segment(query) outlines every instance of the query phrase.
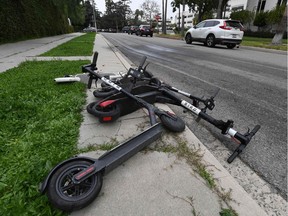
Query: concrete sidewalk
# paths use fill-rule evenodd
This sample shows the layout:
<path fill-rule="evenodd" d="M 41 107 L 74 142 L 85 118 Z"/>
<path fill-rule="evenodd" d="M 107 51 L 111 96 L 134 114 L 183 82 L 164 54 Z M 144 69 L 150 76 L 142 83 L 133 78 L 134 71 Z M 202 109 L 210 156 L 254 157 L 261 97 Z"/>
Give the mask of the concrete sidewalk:
<path fill-rule="evenodd" d="M 161 139 L 150 145 L 148 150 L 145 150 L 137 154 L 104 177 L 103 186 L 99 195 L 93 203 L 87 207 L 71 214 L 72 216 L 109 215 L 125 216 L 130 215 L 163 215 L 168 216 L 181 215 L 208 215 L 206 216 L 219 215 L 220 209 L 232 207 L 239 215 L 257 215 L 262 216 L 266 215 L 265 211 L 261 209 L 258 205 L 244 190 L 187 127 L 184 132 L 175 134 L 168 132 L 163 134 Z M 102 124 L 84 109 L 83 113 L 84 119 L 80 129 L 79 148 L 110 143 L 120 143 L 149 127 L 149 121 L 145 112 L 141 110 L 120 118 L 115 123 Z M 111 73 L 126 72 L 130 66 L 130 62 L 121 55 L 121 53 L 102 36 L 98 34 L 95 41 L 94 51 L 98 51 L 99 54 L 97 66 L 100 72 Z M 189 153 L 186 155 L 191 155 L 197 151 L 197 155 L 203 155 L 199 162 L 206 167 L 207 171 L 215 178 L 216 188 L 212 189 L 202 177 L 197 173 L 195 168 L 191 163 L 191 158 L 184 158 L 179 156 L 179 152 L 183 146 L 179 146 L 179 143 L 185 144 Z M 87 90 L 87 104 L 96 100 L 92 93 L 97 88 L 94 86 L 89 90 Z M 98 158 L 103 152 L 96 151 L 83 154 L 87 156 Z M 164 150 L 166 146 L 175 146 L 176 152 Z M 157 104 L 166 110 L 170 110 L 167 105 Z"/>
<path fill-rule="evenodd" d="M 41 38 L 37 39 L 22 41 L 14 43 L 9 43 L 1 45 L 0 46 L 0 73 L 5 71 L 11 68 L 16 67 L 22 62 L 25 61 L 30 58 L 35 58 L 35 56 L 39 55 L 53 48 L 74 38 L 78 36 L 84 34 L 82 33 L 73 33 L 71 34 L 57 35 L 57 36 Z"/>

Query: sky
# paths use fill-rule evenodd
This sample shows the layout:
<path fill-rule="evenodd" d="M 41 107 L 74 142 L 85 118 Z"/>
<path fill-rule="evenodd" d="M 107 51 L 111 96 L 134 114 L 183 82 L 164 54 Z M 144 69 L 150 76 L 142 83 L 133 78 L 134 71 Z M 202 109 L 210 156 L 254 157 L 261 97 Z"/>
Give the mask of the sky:
<path fill-rule="evenodd" d="M 132 0 L 130 6 L 131 10 L 134 11 L 137 9 L 141 9 L 141 4 L 146 0 Z M 105 4 L 105 0 L 96 0 L 95 2 L 97 7 L 99 11 L 104 12 L 106 9 Z M 168 0 L 167 3 L 167 18 L 173 16 L 174 18 L 175 14 L 173 14 L 171 4 L 171 0 Z M 162 10 L 162 0 L 154 0 L 159 4 L 160 8 L 160 13 Z M 116 2 L 117 2 L 117 0 L 113 0 Z"/>

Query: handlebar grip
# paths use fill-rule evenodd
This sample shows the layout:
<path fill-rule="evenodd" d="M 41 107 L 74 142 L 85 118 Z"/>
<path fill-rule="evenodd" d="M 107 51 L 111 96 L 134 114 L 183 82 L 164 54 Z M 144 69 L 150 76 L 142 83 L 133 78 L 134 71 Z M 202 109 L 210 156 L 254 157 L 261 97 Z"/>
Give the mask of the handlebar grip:
<path fill-rule="evenodd" d="M 92 63 L 92 64 L 96 65 L 98 57 L 98 52 L 96 52 L 98 51 L 94 52 Z"/>
<path fill-rule="evenodd" d="M 212 94 L 212 98 L 215 98 L 216 97 L 220 90 L 220 88 L 218 88 L 215 92 L 213 96 Z"/>
<path fill-rule="evenodd" d="M 90 76 L 88 81 L 87 88 L 90 89 L 91 89 L 93 79 L 92 76 Z"/>
<path fill-rule="evenodd" d="M 139 65 L 139 68 L 142 68 L 147 58 L 146 56 L 143 56 Z"/>
<path fill-rule="evenodd" d="M 249 134 L 251 134 L 251 136 L 254 136 L 261 127 L 260 125 L 256 125 Z"/>
<path fill-rule="evenodd" d="M 240 145 L 227 160 L 228 163 L 234 162 L 232 161 L 240 154 L 250 141 L 252 138 L 257 132 L 261 127 L 260 125 L 256 125 L 249 134 L 245 136 L 247 138 L 247 142 L 245 143 L 240 144 Z"/>
<path fill-rule="evenodd" d="M 227 161 L 229 164 L 233 162 L 236 157 L 241 153 L 237 151 L 234 151 L 232 155 L 227 159 Z"/>

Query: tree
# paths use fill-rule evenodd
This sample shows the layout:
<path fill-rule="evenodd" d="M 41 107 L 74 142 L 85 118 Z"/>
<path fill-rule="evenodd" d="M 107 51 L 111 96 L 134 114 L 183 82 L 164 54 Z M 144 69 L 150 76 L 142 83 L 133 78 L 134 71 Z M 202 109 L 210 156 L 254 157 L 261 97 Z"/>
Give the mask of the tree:
<path fill-rule="evenodd" d="M 180 5 L 182 5 L 182 9 L 181 24 L 181 35 L 184 36 L 184 16 L 185 6 L 188 0 L 175 0 L 171 2 L 171 6 L 173 7 L 173 12 L 175 12 L 178 7 L 179 10 L 178 25 L 179 31 L 180 29 Z"/>
<path fill-rule="evenodd" d="M 105 27 L 105 28 L 109 28 L 116 29 L 117 31 L 126 25 L 127 25 L 126 14 L 131 12 L 130 6 L 125 2 L 128 0 L 124 1 L 123 0 L 116 2 L 111 1 L 113 0 L 106 0 L 106 11 L 105 15 L 101 18 L 102 25 L 106 26 Z M 128 3 L 130 2 L 129 0 Z"/>
<path fill-rule="evenodd" d="M 218 6 L 217 9 L 217 17 L 215 18 L 221 19 L 222 17 L 222 9 L 221 11 L 222 7 L 223 0 L 219 0 Z"/>
<path fill-rule="evenodd" d="M 267 26 L 267 22 L 268 14 L 267 10 L 266 12 L 260 11 L 262 12 L 257 13 L 254 20 L 253 24 L 259 28 L 260 30 L 266 26 Z"/>
<path fill-rule="evenodd" d="M 91 1 L 85 1 L 84 6 L 85 4 L 85 18 L 84 27 L 92 26 L 93 20 L 93 8 L 90 2 Z"/>
<path fill-rule="evenodd" d="M 178 31 L 180 28 L 180 16 L 181 12 L 180 11 L 180 7 L 181 3 L 180 0 L 175 0 L 171 2 L 171 5 L 173 9 L 173 13 L 174 12 L 178 9 L 178 13 L 179 11 L 178 16 Z"/>
<path fill-rule="evenodd" d="M 230 14 L 230 18 L 234 20 L 239 20 L 243 25 L 246 24 L 250 24 L 254 19 L 255 13 L 247 10 L 243 10 L 239 11 L 234 11 Z"/>
<path fill-rule="evenodd" d="M 274 36 L 272 40 L 272 44 L 274 45 L 278 45 L 282 44 L 282 41 L 285 30 L 287 31 L 287 6 L 286 4 L 285 8 L 282 18 L 276 30 L 276 34 Z"/>
<path fill-rule="evenodd" d="M 217 17 L 215 18 L 222 19 L 222 16 L 224 8 L 226 8 L 226 6 L 229 0 L 219 0 L 217 8 Z"/>
<path fill-rule="evenodd" d="M 198 13 L 198 17 L 197 18 L 198 22 L 202 21 L 204 17 L 207 18 L 212 18 L 212 10 L 217 9 L 219 0 L 185 0 L 185 4 L 187 4 L 190 10 L 195 12 Z M 181 4 L 183 3 L 178 3 L 179 1 L 182 2 L 182 0 L 175 0 L 173 1 L 177 3 L 175 5 Z M 229 1 L 227 0 L 223 0 L 223 3 Z M 223 8 L 222 9 L 223 11 Z"/>
<path fill-rule="evenodd" d="M 182 0 L 182 17 L 181 32 L 181 36 L 185 37 L 184 36 L 184 14 L 185 8 L 186 0 Z"/>
<path fill-rule="evenodd" d="M 159 14 L 159 8 L 160 8 L 157 2 L 153 0 L 146 0 L 142 3 L 141 7 L 143 10 L 144 16 L 146 19 L 150 24 L 151 27 L 152 25 L 152 17 L 153 17 L 158 14 Z"/>

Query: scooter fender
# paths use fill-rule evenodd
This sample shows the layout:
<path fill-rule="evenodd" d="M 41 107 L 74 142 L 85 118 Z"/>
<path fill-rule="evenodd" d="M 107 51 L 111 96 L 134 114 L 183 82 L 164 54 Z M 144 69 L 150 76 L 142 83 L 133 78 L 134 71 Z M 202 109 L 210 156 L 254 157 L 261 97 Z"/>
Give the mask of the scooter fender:
<path fill-rule="evenodd" d="M 81 80 L 81 78 L 79 77 L 65 77 L 61 78 L 56 78 L 53 80 L 57 83 L 61 83 L 74 82 L 80 82 Z"/>
<path fill-rule="evenodd" d="M 54 173 L 60 168 L 64 165 L 68 163 L 68 162 L 81 160 L 82 161 L 84 160 L 89 162 L 94 163 L 96 160 L 92 158 L 86 157 L 80 157 L 76 156 L 72 158 L 71 158 L 61 162 L 61 163 L 58 164 L 50 171 L 48 175 L 43 182 L 40 183 L 39 188 L 40 193 L 43 194 L 45 193 L 48 183 Z"/>

